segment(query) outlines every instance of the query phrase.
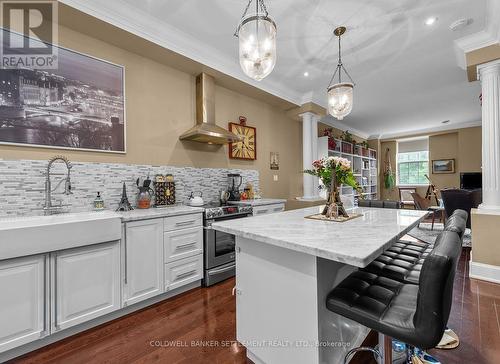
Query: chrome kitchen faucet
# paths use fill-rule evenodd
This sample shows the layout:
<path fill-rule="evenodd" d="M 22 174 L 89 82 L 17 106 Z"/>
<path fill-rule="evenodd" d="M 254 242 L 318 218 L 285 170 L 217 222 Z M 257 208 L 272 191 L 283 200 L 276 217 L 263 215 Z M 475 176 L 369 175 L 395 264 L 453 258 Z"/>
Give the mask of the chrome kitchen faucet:
<path fill-rule="evenodd" d="M 71 188 L 72 190 L 70 175 L 70 173 L 72 166 L 68 159 L 61 155 L 51 158 L 48 162 L 46 173 L 45 190 L 45 201 L 43 209 L 46 215 L 64 212 L 63 211 L 62 201 L 59 206 L 52 206 L 52 192 L 56 190 L 64 181 L 65 185 L 64 195 L 71 195 L 72 193 Z M 67 168 L 67 176 L 59 181 L 59 182 L 53 190 L 51 184 L 51 179 L 50 175 L 52 164 L 57 161 L 61 161 L 64 162 Z"/>

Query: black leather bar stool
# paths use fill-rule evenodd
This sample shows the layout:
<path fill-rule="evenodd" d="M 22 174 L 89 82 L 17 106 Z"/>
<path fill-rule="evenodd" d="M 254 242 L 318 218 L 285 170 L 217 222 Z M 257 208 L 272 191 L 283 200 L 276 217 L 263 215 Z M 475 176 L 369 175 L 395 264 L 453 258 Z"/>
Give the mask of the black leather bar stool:
<path fill-rule="evenodd" d="M 443 232 L 438 237 L 433 245 L 422 242 L 407 242 L 405 241 L 397 242 L 366 267 L 364 270 L 406 283 L 418 284 L 420 274 L 423 262 L 435 245 L 439 245 L 444 240 L 449 240 L 460 246 L 462 245 L 462 239 L 465 229 L 467 218 L 467 213 L 462 210 L 456 210 L 450 219 L 448 219 Z"/>
<path fill-rule="evenodd" d="M 456 238 L 458 234 L 451 232 L 446 232 L 445 236 L 434 248 L 424 260 L 417 284 L 405 283 L 377 274 L 362 270 L 353 273 L 332 290 L 327 297 L 326 304 L 329 310 L 358 322 L 382 334 L 408 344 L 411 348 L 407 355 L 413 355 L 413 346 L 424 350 L 432 348 L 440 341 L 447 324 L 451 308 L 454 278 L 461 250 L 461 244 L 457 244 Z M 345 362 L 356 352 L 367 348 L 354 348 L 348 352 L 345 358 Z"/>
<path fill-rule="evenodd" d="M 433 247 L 429 246 L 424 249 L 420 250 L 421 254 L 418 255 L 414 252 L 420 252 L 409 248 L 403 249 L 397 249 L 401 251 L 395 254 L 391 248 L 362 270 L 369 272 L 405 283 L 419 284 L 419 280 L 423 264 L 426 258 L 432 251 Z M 434 246 L 439 246 L 444 240 L 449 244 L 454 244 L 461 248 L 461 240 L 458 234 L 453 231 L 443 231 L 437 238 Z"/>

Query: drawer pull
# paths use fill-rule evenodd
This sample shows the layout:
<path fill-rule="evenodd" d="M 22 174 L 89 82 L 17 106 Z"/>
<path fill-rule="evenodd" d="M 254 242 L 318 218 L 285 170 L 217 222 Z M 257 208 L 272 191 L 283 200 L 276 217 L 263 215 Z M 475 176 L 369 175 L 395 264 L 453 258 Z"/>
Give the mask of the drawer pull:
<path fill-rule="evenodd" d="M 176 276 L 176 280 L 182 279 L 192 275 L 195 274 L 196 274 L 196 269 L 193 269 L 193 270 L 186 272 L 180 274 Z"/>
<path fill-rule="evenodd" d="M 177 249 L 184 249 L 189 248 L 195 246 L 196 246 L 197 242 L 195 241 L 196 242 L 191 242 L 177 245 Z"/>
<path fill-rule="evenodd" d="M 257 214 L 263 214 L 267 213 L 267 210 L 259 210 L 258 209 Z"/>
<path fill-rule="evenodd" d="M 179 226 L 186 226 L 194 224 L 197 221 L 195 220 L 188 220 L 190 221 L 178 222 L 174 225 Z"/>

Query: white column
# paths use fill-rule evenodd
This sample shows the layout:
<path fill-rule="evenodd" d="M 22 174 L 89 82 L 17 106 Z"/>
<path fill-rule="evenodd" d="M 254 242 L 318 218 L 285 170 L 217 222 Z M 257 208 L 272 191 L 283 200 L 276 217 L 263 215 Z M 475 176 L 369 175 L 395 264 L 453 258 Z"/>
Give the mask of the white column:
<path fill-rule="evenodd" d="M 317 128 L 318 128 L 319 115 L 309 112 L 298 115 L 302 118 L 303 128 L 303 169 L 311 169 L 313 160 L 318 158 L 317 146 L 318 132 Z M 304 190 L 302 199 L 309 200 L 319 199 L 318 183 L 319 185 L 318 179 L 311 175 L 303 174 L 303 186 Z"/>
<path fill-rule="evenodd" d="M 496 61 L 484 64 L 478 66 L 478 76 L 481 82 L 482 92 L 482 166 L 483 180 L 482 184 L 483 202 L 479 209 L 500 210 L 500 60 Z"/>
<path fill-rule="evenodd" d="M 316 114 L 312 114 L 311 128 L 312 146 L 312 159 L 313 161 L 318 159 L 318 121 L 320 120 L 320 116 Z M 313 198 L 317 199 L 318 197 L 319 199 L 319 179 L 317 178 L 313 178 Z"/>

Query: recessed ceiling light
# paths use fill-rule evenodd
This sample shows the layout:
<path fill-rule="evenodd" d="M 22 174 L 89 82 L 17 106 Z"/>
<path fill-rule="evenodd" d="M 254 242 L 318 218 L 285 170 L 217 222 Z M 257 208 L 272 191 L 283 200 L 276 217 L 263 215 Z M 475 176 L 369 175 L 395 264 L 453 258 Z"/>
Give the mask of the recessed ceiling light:
<path fill-rule="evenodd" d="M 307 71 L 303 73 L 304 78 L 305 77 L 308 77 L 309 75 L 309 71 L 308 73 Z"/>
<path fill-rule="evenodd" d="M 437 17 L 429 17 L 425 20 L 425 23 L 427 26 L 431 26 L 435 24 L 438 19 Z"/>

